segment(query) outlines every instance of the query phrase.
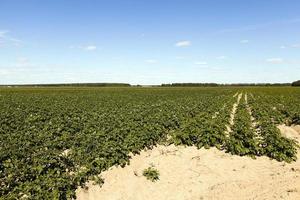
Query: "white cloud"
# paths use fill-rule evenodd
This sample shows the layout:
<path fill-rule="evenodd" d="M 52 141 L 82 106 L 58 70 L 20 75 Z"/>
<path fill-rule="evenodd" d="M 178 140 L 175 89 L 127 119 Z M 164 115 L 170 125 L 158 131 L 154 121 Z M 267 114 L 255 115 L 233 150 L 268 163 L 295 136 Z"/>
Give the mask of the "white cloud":
<path fill-rule="evenodd" d="M 151 64 L 153 64 L 158 62 L 158 61 L 154 59 L 148 59 L 144 61 Z"/>
<path fill-rule="evenodd" d="M 207 65 L 209 63 L 201 61 L 197 61 L 193 64 L 198 65 Z"/>
<path fill-rule="evenodd" d="M 183 41 L 179 41 L 174 45 L 177 47 L 186 47 L 191 45 L 191 41 L 185 40 Z"/>
<path fill-rule="evenodd" d="M 93 51 L 97 50 L 97 46 L 93 45 L 81 46 L 72 45 L 68 47 L 71 49 L 81 49 L 87 51 Z"/>
<path fill-rule="evenodd" d="M 291 48 L 300 48 L 300 44 L 296 43 L 298 44 L 287 45 L 283 45 L 279 47 L 282 49 Z"/>
<path fill-rule="evenodd" d="M 241 40 L 240 43 L 245 44 L 249 43 L 251 41 L 247 40 Z"/>
<path fill-rule="evenodd" d="M 89 51 L 93 51 L 97 49 L 97 47 L 93 45 L 90 45 L 83 47 L 84 50 Z"/>
<path fill-rule="evenodd" d="M 300 44 L 294 44 L 290 46 L 293 48 L 300 48 Z"/>
<path fill-rule="evenodd" d="M 0 30 L 0 43 L 1 45 L 4 44 L 16 46 L 20 46 L 24 43 L 20 40 L 10 36 L 9 34 L 8 36 L 9 31 L 5 30 Z"/>
<path fill-rule="evenodd" d="M 23 42 L 21 40 L 14 38 L 9 38 L 9 41 L 15 46 L 21 46 Z"/>
<path fill-rule="evenodd" d="M 227 56 L 220 56 L 216 57 L 216 59 L 222 60 L 227 59 Z"/>
<path fill-rule="evenodd" d="M 274 64 L 280 64 L 284 62 L 285 61 L 281 58 L 270 58 L 266 59 L 266 62 Z"/>

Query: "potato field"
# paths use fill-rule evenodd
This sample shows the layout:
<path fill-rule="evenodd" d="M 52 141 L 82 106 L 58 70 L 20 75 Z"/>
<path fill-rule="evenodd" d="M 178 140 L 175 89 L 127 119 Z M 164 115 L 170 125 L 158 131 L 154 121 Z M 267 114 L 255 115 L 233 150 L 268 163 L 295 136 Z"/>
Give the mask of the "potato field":
<path fill-rule="evenodd" d="M 151 148 L 157 144 L 168 144 L 195 146 L 199 148 L 206 148 L 215 147 L 222 151 L 241 156 L 249 156 L 254 159 L 259 156 L 266 156 L 281 162 L 292 162 L 296 160 L 297 150 L 299 146 L 297 142 L 282 135 L 276 125 L 282 124 L 291 125 L 300 123 L 300 89 L 288 87 L 257 87 L 179 88 L 159 88 L 91 88 L 87 87 L 27 88 L 0 88 L 0 199 L 69 199 L 76 198 L 75 193 L 76 188 L 83 186 L 89 179 L 101 184 L 104 180 L 97 175 L 115 165 L 125 166 L 129 163 L 131 155 L 136 154 L 146 148 Z"/>

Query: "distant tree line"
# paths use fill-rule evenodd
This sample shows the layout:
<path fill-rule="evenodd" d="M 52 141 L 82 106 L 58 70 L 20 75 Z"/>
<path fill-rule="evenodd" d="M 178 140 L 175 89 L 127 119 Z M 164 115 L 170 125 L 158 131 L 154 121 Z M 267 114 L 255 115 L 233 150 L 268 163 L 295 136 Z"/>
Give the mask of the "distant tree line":
<path fill-rule="evenodd" d="M 298 86 L 299 88 L 300 84 L 300 80 L 294 82 L 293 81 L 292 86 Z"/>
<path fill-rule="evenodd" d="M 291 83 L 235 83 L 233 84 L 219 84 L 219 86 L 233 86 L 233 87 L 237 86 L 241 87 L 239 86 L 257 86 L 270 87 L 268 86 L 272 87 L 287 86 L 291 86 Z"/>
<path fill-rule="evenodd" d="M 292 83 L 237 83 L 229 84 L 207 83 L 175 83 L 156 85 L 131 85 L 127 83 L 72 83 L 50 84 L 38 84 L 6 85 L 0 85 L 0 87 L 53 87 L 235 87 L 252 86 L 250 87 L 257 86 L 269 87 L 288 86 L 300 86 L 300 80 L 299 80 Z"/>
<path fill-rule="evenodd" d="M 1 85 L 4 86 L 21 87 L 130 87 L 131 85 L 127 83 L 63 83 L 61 84 L 31 84 L 13 85 Z"/>
<path fill-rule="evenodd" d="M 163 84 L 160 86 L 165 87 L 215 87 L 220 86 L 216 83 L 172 83 L 170 84 Z"/>
<path fill-rule="evenodd" d="M 233 87 L 250 86 L 266 86 L 264 87 L 271 86 L 291 86 L 291 83 L 242 83 L 226 84 L 208 83 L 173 83 L 169 84 L 162 84 L 161 87 L 222 87 L 223 86 L 228 87 Z"/>

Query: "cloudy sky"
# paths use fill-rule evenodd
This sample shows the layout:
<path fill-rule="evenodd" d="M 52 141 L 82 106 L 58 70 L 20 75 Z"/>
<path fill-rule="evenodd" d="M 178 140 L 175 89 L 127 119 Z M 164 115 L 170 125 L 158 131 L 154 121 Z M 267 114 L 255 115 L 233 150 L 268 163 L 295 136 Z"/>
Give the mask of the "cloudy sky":
<path fill-rule="evenodd" d="M 154 0 L 11 0 L 0 0 L 0 84 L 45 83 L 90 82 L 127 82 L 133 84 L 155 84 L 177 82 L 216 82 L 221 83 L 244 82 L 290 82 L 300 78 L 300 0 L 294 0 Z"/>

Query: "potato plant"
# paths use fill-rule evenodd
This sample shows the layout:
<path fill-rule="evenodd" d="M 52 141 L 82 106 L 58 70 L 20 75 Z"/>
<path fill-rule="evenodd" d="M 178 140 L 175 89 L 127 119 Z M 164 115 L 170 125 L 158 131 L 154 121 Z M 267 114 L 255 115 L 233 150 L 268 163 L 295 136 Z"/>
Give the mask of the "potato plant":
<path fill-rule="evenodd" d="M 237 101 L 234 93 L 241 92 L 242 88 L 187 88 L 35 88 L 0 88 L 0 199 L 69 199 L 76 198 L 75 193 L 76 188 L 83 187 L 87 181 L 93 180 L 102 185 L 101 173 L 114 165 L 124 166 L 130 163 L 130 153 L 137 154 L 144 149 L 151 148 L 160 143 L 173 143 L 177 145 L 193 145 L 199 148 L 206 148 L 215 147 L 239 155 L 265 155 L 280 161 L 292 161 L 296 159 L 296 143 L 282 136 L 276 128 L 276 124 L 287 122 L 292 123 L 298 123 L 300 99 L 300 91 L 295 89 L 278 90 L 274 89 L 246 88 L 247 92 L 253 94 L 253 98 L 249 98 L 249 104 L 253 109 L 253 115 L 256 119 L 264 140 L 258 145 L 249 126 L 249 117 L 242 102 L 238 108 L 232 134 L 228 138 L 225 133 L 233 103 Z"/>

